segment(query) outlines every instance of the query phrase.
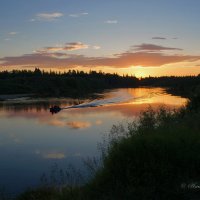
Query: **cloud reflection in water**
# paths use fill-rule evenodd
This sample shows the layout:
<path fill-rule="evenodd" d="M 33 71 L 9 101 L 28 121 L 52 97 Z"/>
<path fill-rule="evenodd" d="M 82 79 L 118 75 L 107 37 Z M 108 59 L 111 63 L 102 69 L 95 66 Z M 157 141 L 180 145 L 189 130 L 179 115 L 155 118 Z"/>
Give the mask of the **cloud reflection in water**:
<path fill-rule="evenodd" d="M 105 96 L 109 96 L 103 100 L 98 100 L 95 102 L 102 104 L 102 102 L 109 102 L 103 106 L 98 107 L 89 107 L 79 108 L 79 107 L 63 110 L 59 113 L 53 116 L 50 115 L 49 110 L 49 106 L 53 104 L 51 102 L 47 102 L 47 106 L 43 101 L 43 104 L 30 104 L 10 105 L 6 105 L 0 106 L 0 117 L 13 118 L 18 117 L 28 119 L 36 119 L 39 124 L 49 125 L 63 128 L 66 127 L 73 129 L 86 129 L 92 126 L 101 125 L 106 121 L 104 115 L 109 115 L 113 117 L 117 116 L 128 117 L 135 117 L 137 116 L 150 105 L 155 108 L 159 107 L 164 105 L 170 108 L 176 108 L 181 106 L 185 104 L 187 100 L 183 98 L 166 94 L 163 89 L 159 88 L 137 88 L 135 89 L 124 89 L 114 90 L 114 92 L 109 92 L 105 93 Z M 69 103 L 56 101 L 61 107 L 65 107 L 73 105 L 73 101 Z M 114 104 L 110 103 L 109 98 L 114 99 Z M 123 102 L 122 94 L 125 94 L 125 102 Z M 83 101 L 74 101 L 75 104 L 79 103 L 83 103 Z M 87 103 L 85 105 L 89 104 L 91 103 Z M 119 102 L 116 100 L 119 99 Z M 112 95 L 116 95 L 113 97 Z M 92 101 L 93 103 L 96 101 Z M 118 93 L 119 97 L 117 95 Z"/>

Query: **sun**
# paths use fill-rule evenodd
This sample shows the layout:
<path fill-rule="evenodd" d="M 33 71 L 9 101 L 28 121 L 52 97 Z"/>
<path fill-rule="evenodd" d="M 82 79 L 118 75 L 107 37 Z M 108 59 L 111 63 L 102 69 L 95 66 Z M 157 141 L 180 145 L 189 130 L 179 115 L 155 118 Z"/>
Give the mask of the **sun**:
<path fill-rule="evenodd" d="M 139 71 L 135 73 L 135 76 L 139 78 L 143 78 L 148 76 L 147 75 L 144 71 Z"/>
<path fill-rule="evenodd" d="M 141 78 L 146 77 L 148 76 L 148 75 L 144 67 L 140 66 L 130 66 L 128 70 L 128 74 L 130 75 L 134 75 L 133 74 L 137 77 L 140 78 L 143 77 Z"/>

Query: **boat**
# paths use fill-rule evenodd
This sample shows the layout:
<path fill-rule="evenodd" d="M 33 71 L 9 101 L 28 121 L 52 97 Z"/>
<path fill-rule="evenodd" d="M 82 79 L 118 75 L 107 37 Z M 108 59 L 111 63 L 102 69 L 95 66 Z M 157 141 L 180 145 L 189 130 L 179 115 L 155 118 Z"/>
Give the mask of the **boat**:
<path fill-rule="evenodd" d="M 58 112 L 62 109 L 58 106 L 54 105 L 55 106 L 50 107 L 50 112 L 53 114 L 59 113 Z"/>

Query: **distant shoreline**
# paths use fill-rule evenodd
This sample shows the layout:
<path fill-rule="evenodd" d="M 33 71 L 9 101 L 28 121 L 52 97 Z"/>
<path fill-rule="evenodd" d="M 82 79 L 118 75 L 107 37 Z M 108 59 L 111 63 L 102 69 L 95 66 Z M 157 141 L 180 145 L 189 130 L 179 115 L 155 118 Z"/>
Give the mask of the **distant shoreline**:
<path fill-rule="evenodd" d="M 0 101 L 4 101 L 17 99 L 20 98 L 28 98 L 34 96 L 34 94 L 3 94 L 1 95 L 0 93 Z"/>
<path fill-rule="evenodd" d="M 127 76 L 129 75 L 120 76 L 116 74 L 105 73 L 101 72 L 91 71 L 87 73 L 80 71 L 70 71 L 63 73 L 48 72 L 44 72 L 37 68 L 36 67 L 35 71 L 15 71 L 7 72 L 9 71 L 0 72 L 0 101 L 4 101 L 19 98 L 27 98 L 31 97 L 40 98 L 40 97 L 45 98 L 53 97 L 62 98 L 93 98 L 97 95 L 94 95 L 108 89 L 126 88 L 149 87 L 159 87 L 166 88 L 169 93 L 178 95 L 186 97 L 193 95 L 196 91 L 194 90 L 200 90 L 200 88 L 195 86 L 200 85 L 200 76 L 193 76 L 177 77 L 173 76 L 169 77 L 165 76 L 161 77 L 148 77 L 139 79 L 134 76 Z"/>

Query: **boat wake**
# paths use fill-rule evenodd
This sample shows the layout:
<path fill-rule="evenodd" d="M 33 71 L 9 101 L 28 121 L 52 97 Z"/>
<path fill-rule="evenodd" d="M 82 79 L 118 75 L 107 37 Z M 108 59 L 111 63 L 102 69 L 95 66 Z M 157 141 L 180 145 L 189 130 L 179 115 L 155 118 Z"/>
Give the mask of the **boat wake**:
<path fill-rule="evenodd" d="M 134 98 L 132 95 L 127 92 L 123 91 L 119 91 L 115 92 L 112 92 L 110 96 L 112 97 L 106 97 L 102 99 L 93 100 L 93 101 L 85 103 L 80 104 L 67 107 L 61 109 L 81 108 L 96 107 L 103 106 L 107 106 L 107 105 L 123 103 L 128 102 Z"/>
<path fill-rule="evenodd" d="M 145 102 L 151 98 L 161 95 L 164 92 L 153 92 L 149 91 L 145 93 L 141 93 L 141 95 L 137 95 L 135 96 L 131 93 L 126 90 L 117 90 L 115 91 L 106 93 L 104 97 L 105 98 L 100 99 L 92 100 L 94 101 L 86 102 L 81 104 L 64 107 L 60 108 L 59 106 L 54 106 L 50 108 L 50 112 L 53 114 L 65 109 L 82 108 L 97 107 L 102 106 L 106 106 L 123 104 L 127 104 L 133 102 Z"/>

